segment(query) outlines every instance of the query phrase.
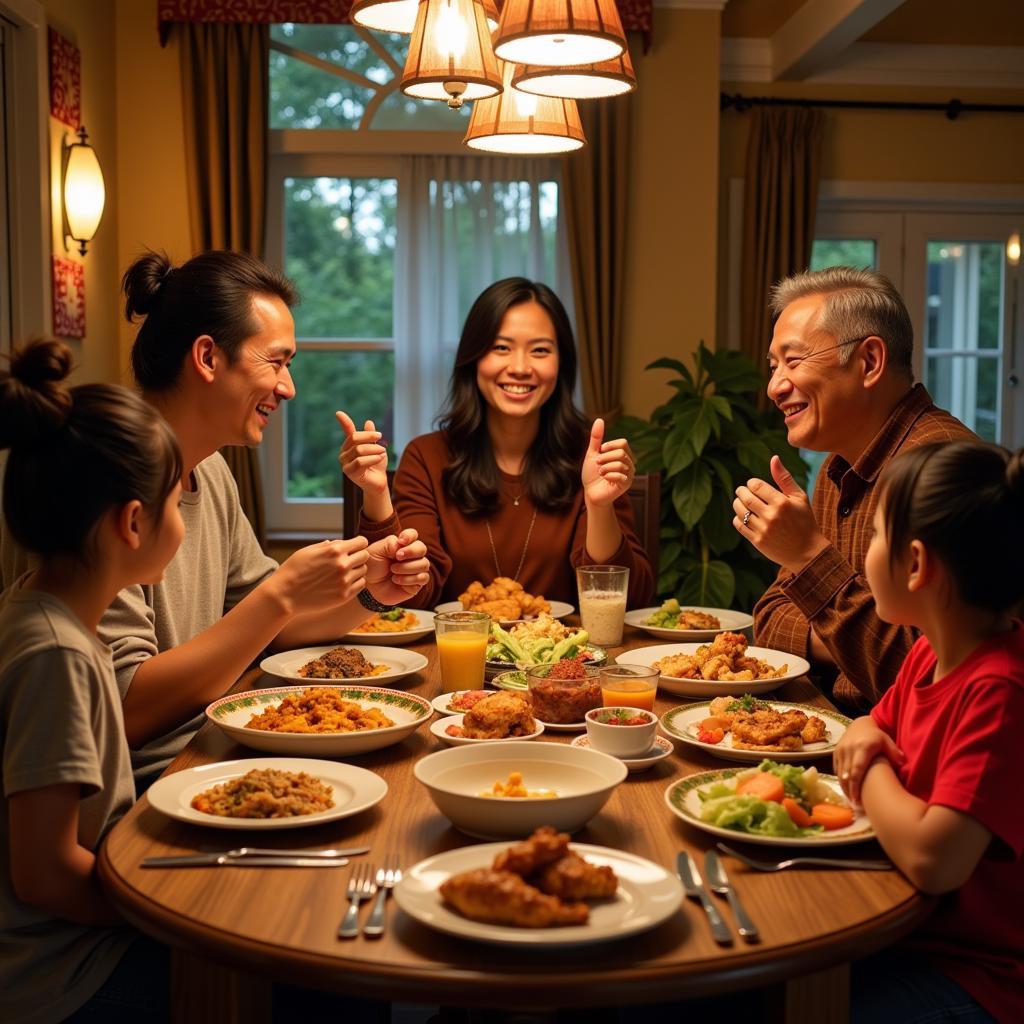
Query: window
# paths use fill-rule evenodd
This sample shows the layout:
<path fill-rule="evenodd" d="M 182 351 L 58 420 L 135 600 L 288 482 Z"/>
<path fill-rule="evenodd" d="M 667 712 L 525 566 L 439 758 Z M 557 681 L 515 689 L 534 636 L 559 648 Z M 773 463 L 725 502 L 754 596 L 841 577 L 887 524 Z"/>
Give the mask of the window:
<path fill-rule="evenodd" d="M 465 313 L 482 288 L 500 278 L 517 274 L 547 282 L 572 311 L 567 248 L 559 200 L 560 164 L 555 160 L 468 155 L 461 145 L 470 110 L 407 98 L 397 89 L 409 37 L 368 32 L 355 26 L 276 25 L 271 34 L 270 79 L 271 162 L 268 183 L 267 259 L 295 281 L 301 298 L 295 312 L 298 352 L 292 368 L 298 394 L 269 425 L 262 451 L 268 521 L 270 528 L 337 532 L 341 522 L 341 475 L 336 456 L 342 439 L 333 411 L 344 408 L 359 424 L 372 418 L 391 448 L 392 466 L 408 439 L 431 429 L 443 399 Z"/>

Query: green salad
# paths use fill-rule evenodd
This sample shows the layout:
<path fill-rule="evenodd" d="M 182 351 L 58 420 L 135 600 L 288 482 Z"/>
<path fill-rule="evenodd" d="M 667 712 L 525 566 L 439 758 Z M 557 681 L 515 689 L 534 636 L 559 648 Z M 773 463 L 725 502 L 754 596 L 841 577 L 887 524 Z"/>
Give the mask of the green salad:
<path fill-rule="evenodd" d="M 592 657 L 596 649 L 587 646 L 588 632 L 581 629 L 558 640 L 542 636 L 518 639 L 495 622 L 491 624 L 491 642 L 487 645 L 486 655 L 487 661 L 530 664 L 545 664 L 552 663 L 581 654 L 585 657 Z"/>
<path fill-rule="evenodd" d="M 677 599 L 673 598 L 665 601 L 660 608 L 648 617 L 645 624 L 656 627 L 672 629 L 676 629 L 682 609 Z"/>
<path fill-rule="evenodd" d="M 700 813 L 701 820 L 720 827 L 747 833 L 786 838 L 794 838 L 817 835 L 825 830 L 822 825 L 809 823 L 809 812 L 818 805 L 829 804 L 846 807 L 846 801 L 822 780 L 816 768 L 784 764 L 765 759 L 759 765 L 696 791 L 701 804 Z M 781 780 L 783 797 L 793 802 L 807 813 L 808 825 L 798 825 L 781 800 L 767 799 L 755 792 L 737 794 L 737 788 L 742 788 L 745 779 L 749 779 L 768 772 Z"/>

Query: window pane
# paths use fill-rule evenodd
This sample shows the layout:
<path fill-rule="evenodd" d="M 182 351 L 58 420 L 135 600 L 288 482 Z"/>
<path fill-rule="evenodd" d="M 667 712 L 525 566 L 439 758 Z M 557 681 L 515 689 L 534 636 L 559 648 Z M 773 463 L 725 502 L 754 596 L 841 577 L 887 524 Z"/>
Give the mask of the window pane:
<path fill-rule="evenodd" d="M 1002 333 L 1003 242 L 936 241 L 928 243 L 927 260 L 927 275 L 928 285 L 926 346 L 932 349 L 1000 349 Z"/>
<path fill-rule="evenodd" d="M 285 273 L 296 283 L 301 301 L 295 310 L 296 330 L 299 338 L 391 339 L 393 331 L 393 296 L 396 231 L 397 181 L 392 178 L 286 178 L 284 183 L 285 223 Z"/>
<path fill-rule="evenodd" d="M 357 129 L 366 107 L 378 86 L 389 82 L 394 76 L 394 69 L 382 59 L 355 27 L 346 25 L 279 24 L 271 26 L 271 38 L 362 76 L 367 80 L 365 87 L 271 49 L 269 65 L 270 87 L 270 128 L 333 129 Z"/>
<path fill-rule="evenodd" d="M 337 455 L 343 436 L 334 415 L 337 409 L 345 410 L 360 427 L 368 419 L 372 419 L 387 443 L 393 435 L 394 354 L 389 351 L 322 351 L 302 347 L 291 367 L 297 396 L 285 405 L 285 426 L 287 441 L 287 498 L 292 499 L 340 498 L 342 477 Z"/>
<path fill-rule="evenodd" d="M 834 266 L 848 266 L 865 269 L 875 269 L 877 254 L 876 242 L 872 239 L 817 239 L 813 242 L 810 269 L 815 271 Z"/>
<path fill-rule="evenodd" d="M 969 356 L 931 357 L 926 361 L 926 387 L 939 408 L 947 409 L 984 439 L 993 442 L 999 440 L 999 359 L 990 357 Z"/>

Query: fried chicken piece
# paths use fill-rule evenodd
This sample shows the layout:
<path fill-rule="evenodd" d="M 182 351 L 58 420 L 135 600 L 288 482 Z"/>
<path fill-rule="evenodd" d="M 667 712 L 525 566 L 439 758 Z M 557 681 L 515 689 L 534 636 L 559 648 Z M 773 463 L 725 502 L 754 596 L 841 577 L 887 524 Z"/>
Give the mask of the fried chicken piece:
<path fill-rule="evenodd" d="M 730 661 L 745 654 L 749 641 L 741 634 L 727 631 L 718 634 L 709 646 L 708 655 L 712 657 L 722 655 L 726 656 Z"/>
<path fill-rule="evenodd" d="M 677 678 L 700 678 L 701 674 L 700 664 L 694 656 L 683 654 L 669 655 L 654 662 L 652 666 L 665 676 Z"/>
<path fill-rule="evenodd" d="M 465 738 L 482 739 L 501 739 L 532 734 L 537 729 L 528 695 L 507 691 L 499 691 L 482 698 L 464 715 L 460 735 Z"/>
<path fill-rule="evenodd" d="M 690 609 L 685 609 L 680 612 L 675 628 L 682 630 L 711 629 L 719 629 L 721 624 L 718 618 L 709 614 Z"/>
<path fill-rule="evenodd" d="M 522 613 L 519 603 L 511 598 L 501 598 L 503 599 L 484 600 L 477 603 L 472 610 L 489 614 L 494 621 L 505 622 L 522 618 Z"/>
<path fill-rule="evenodd" d="M 735 715 L 732 726 L 732 734 L 733 746 L 738 749 L 761 749 L 794 750 L 802 749 L 803 743 L 800 733 L 809 721 L 804 713 L 795 708 L 784 712 L 773 710 L 759 710 L 751 713 L 741 712 Z"/>
<path fill-rule="evenodd" d="M 700 667 L 700 674 L 706 680 L 718 680 L 731 671 L 731 665 L 729 657 L 723 654 L 719 654 L 708 658 Z"/>
<path fill-rule="evenodd" d="M 826 740 L 828 736 L 828 731 L 825 723 L 823 719 L 817 716 L 810 716 L 801 733 L 801 738 L 805 744 L 820 742 Z"/>
<path fill-rule="evenodd" d="M 600 866 L 589 863 L 578 854 L 570 850 L 566 855 L 546 866 L 529 879 L 543 892 L 567 901 L 608 898 L 614 895 L 618 886 L 617 878 L 612 868 L 606 865 Z"/>
<path fill-rule="evenodd" d="M 568 850 L 569 834 L 557 832 L 552 826 L 541 826 L 531 836 L 497 855 L 492 866 L 496 872 L 512 872 L 524 877 L 529 876 L 545 866 L 566 856 Z"/>
<path fill-rule="evenodd" d="M 563 903 L 558 897 L 544 894 L 515 873 L 489 869 L 478 869 L 452 876 L 441 885 L 440 890 L 443 899 L 468 918 L 479 921 L 521 927 L 546 927 L 585 924 L 589 916 L 589 908 L 583 903 Z"/>

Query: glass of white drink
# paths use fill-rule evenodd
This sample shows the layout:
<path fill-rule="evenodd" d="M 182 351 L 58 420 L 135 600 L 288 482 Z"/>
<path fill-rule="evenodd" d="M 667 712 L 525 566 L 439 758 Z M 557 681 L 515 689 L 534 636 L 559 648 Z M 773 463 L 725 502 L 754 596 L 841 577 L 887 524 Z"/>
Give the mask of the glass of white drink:
<path fill-rule="evenodd" d="M 609 565 L 592 565 L 577 567 L 577 576 L 580 614 L 583 628 L 588 634 L 588 642 L 603 647 L 620 645 L 622 639 L 629 573 L 628 567 Z"/>

